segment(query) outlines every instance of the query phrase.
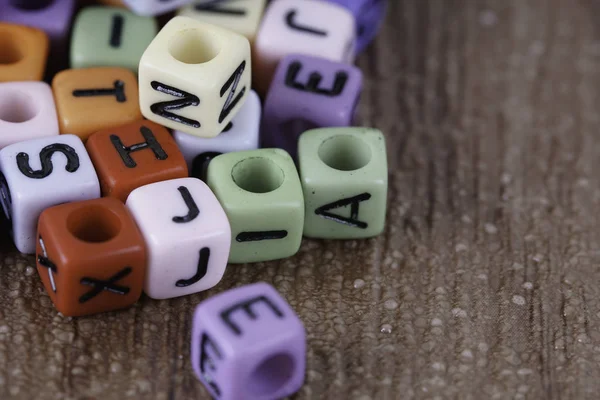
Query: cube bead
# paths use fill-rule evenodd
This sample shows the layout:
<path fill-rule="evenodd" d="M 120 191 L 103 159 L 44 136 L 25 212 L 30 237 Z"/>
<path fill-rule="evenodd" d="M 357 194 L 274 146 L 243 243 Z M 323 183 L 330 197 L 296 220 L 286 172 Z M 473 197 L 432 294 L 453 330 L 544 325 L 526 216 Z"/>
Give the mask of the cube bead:
<path fill-rule="evenodd" d="M 149 297 L 157 299 L 173 298 L 210 289 L 220 281 L 227 265 L 231 240 L 230 226 L 226 214 L 216 198 L 205 183 L 195 178 L 182 178 L 154 183 L 135 189 L 128 197 L 126 205 L 136 222 L 145 240 L 148 257 L 146 277 L 144 291 Z"/>
<path fill-rule="evenodd" d="M 136 15 L 122 8 L 97 6 L 84 8 L 77 16 L 73 28 L 70 56 L 72 68 L 104 67 L 108 66 L 128 68 L 136 74 L 141 56 L 156 34 L 158 29 L 156 22 L 153 18 Z"/>
<path fill-rule="evenodd" d="M 387 0 L 325 0 L 344 7 L 352 13 L 356 19 L 356 32 L 357 36 L 356 47 L 356 52 L 358 53 L 363 51 L 375 37 L 384 20 L 387 4 Z"/>
<path fill-rule="evenodd" d="M 19 81 L 39 81 L 43 78 L 46 65 L 49 48 L 49 41 L 48 37 L 42 30 L 20 25 L 4 23 L 0 23 L 0 82 Z"/>
<path fill-rule="evenodd" d="M 0 149 L 15 143 L 27 140 L 59 135 L 59 128 L 55 103 L 50 86 L 43 82 L 5 82 L 0 84 Z"/>
<path fill-rule="evenodd" d="M 83 143 L 76 135 L 59 135 L 16 143 L 6 147 L 0 151 L 0 198 L 6 215 L 11 222 L 13 239 L 18 250 L 23 253 L 34 253 L 36 244 L 36 230 L 39 216 L 46 208 L 62 203 L 96 198 L 100 196 L 99 180 Z"/>
<path fill-rule="evenodd" d="M 354 66 L 321 58 L 303 55 L 292 54 L 283 58 L 278 67 L 266 98 L 261 130 L 262 146 L 284 148 L 295 158 L 297 150 L 298 137 L 305 131 L 313 128 L 347 126 L 352 125 L 362 89 L 362 72 Z"/>
<path fill-rule="evenodd" d="M 107 68 L 90 68 L 65 70 L 55 75 L 52 83 L 59 119 L 61 133 L 69 133 L 76 134 L 85 140 L 93 133 L 100 130 L 119 126 L 143 119 L 139 107 L 138 87 L 135 75 L 129 69 L 105 67 Z"/>
<path fill-rule="evenodd" d="M 137 301 L 141 295 L 145 272 L 146 253 L 143 239 L 135 223 L 122 203 L 112 197 L 64 204 L 49 208 L 42 213 L 39 221 L 36 254 L 37 270 L 47 291 L 57 310 L 66 316 L 81 316 L 128 307 Z"/>
<path fill-rule="evenodd" d="M 185 158 L 192 175 L 198 177 L 197 173 L 194 170 L 194 160 L 200 169 L 205 169 L 203 163 L 204 155 L 211 154 L 217 154 L 256 149 L 259 147 L 259 134 L 261 115 L 261 107 L 260 100 L 256 92 L 251 91 L 247 100 L 236 115 L 228 125 L 224 131 L 214 138 L 203 138 L 177 131 L 173 132 L 173 136 Z"/>
<path fill-rule="evenodd" d="M 54 47 L 66 44 L 73 14 L 75 7 L 75 0 L 46 1 L 24 0 L 17 2 L 13 0 L 0 0 L 0 21 L 8 22 L 33 27 L 44 31 L 48 36 Z"/>
<path fill-rule="evenodd" d="M 309 131 L 301 135 L 298 147 L 298 159 L 306 207 L 304 227 L 304 235 L 313 238 L 348 239 L 373 237 L 381 233 L 384 229 L 387 197 L 387 161 L 384 135 L 378 130 L 369 128 L 322 128 Z"/>
<path fill-rule="evenodd" d="M 188 171 L 185 161 L 174 140 L 165 128 L 149 121 L 138 121 L 120 127 L 97 132 L 88 139 L 86 145 L 99 177 L 103 196 L 115 197 L 125 202 L 131 191 L 141 186 L 165 180 L 188 177 Z"/>
<path fill-rule="evenodd" d="M 185 17 L 175 17 L 168 22 L 151 43 L 142 56 L 139 69 L 140 101 L 142 114 L 148 119 L 173 129 L 201 137 L 214 137 L 221 133 L 243 105 L 250 91 L 251 68 L 250 63 L 250 45 L 246 38 L 229 30 Z"/>
<path fill-rule="evenodd" d="M 256 262 L 278 259 L 294 255 L 300 247 L 304 217 L 304 208 L 302 191 L 298 175 L 293 161 L 287 152 L 279 149 L 260 149 L 256 150 L 222 154 L 213 159 L 208 166 L 207 183 L 222 204 L 231 224 L 232 242 L 229 262 L 234 263 Z"/>
<path fill-rule="evenodd" d="M 266 10 L 253 47 L 253 61 L 255 89 L 262 95 L 266 93 L 278 63 L 285 55 L 293 53 L 310 55 L 324 58 L 334 61 L 351 64 L 355 55 L 355 21 L 353 16 L 346 8 L 320 0 L 278 0 L 270 3 Z"/>
<path fill-rule="evenodd" d="M 256 35 L 267 0 L 246 0 L 242 1 L 232 0 L 208 1 L 204 0 L 196 0 L 179 10 L 177 15 L 192 18 L 196 20 L 220 26 L 224 28 L 229 29 L 246 37 L 252 43 Z"/>
<path fill-rule="evenodd" d="M 213 397 L 223 400 L 267 400 L 284 398 L 298 391 L 304 382 L 306 359 L 306 333 L 301 321 L 280 294 L 271 285 L 261 282 L 236 288 L 211 297 L 197 306 L 193 321 L 191 350 L 192 364 L 195 373 Z"/>
<path fill-rule="evenodd" d="M 153 16 L 166 13 L 182 7 L 191 2 L 191 0 L 123 0 L 123 2 L 130 10 L 139 15 L 146 16 Z"/>

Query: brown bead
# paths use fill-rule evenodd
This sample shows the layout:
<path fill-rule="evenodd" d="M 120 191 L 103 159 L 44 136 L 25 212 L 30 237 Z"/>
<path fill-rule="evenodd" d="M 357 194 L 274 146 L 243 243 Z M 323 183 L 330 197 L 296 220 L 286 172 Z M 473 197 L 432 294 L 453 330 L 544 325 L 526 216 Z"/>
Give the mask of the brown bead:
<path fill-rule="evenodd" d="M 45 70 L 49 48 L 49 40 L 46 34 L 41 30 L 25 26 L 13 24 L 0 23 L 0 82 L 17 81 L 38 81 L 42 79 Z"/>
<path fill-rule="evenodd" d="M 98 174 L 103 196 L 109 196 L 117 198 L 125 202 L 130 192 L 138 187 L 152 183 L 172 179 L 187 177 L 188 173 L 187 165 L 183 156 L 167 129 L 160 125 L 149 121 L 139 121 L 112 129 L 104 130 L 93 134 L 88 140 L 86 146 Z"/>
<path fill-rule="evenodd" d="M 124 205 L 114 198 L 101 198 L 92 200 L 64 204 L 46 209 L 39 218 L 36 254 L 37 270 L 47 291 L 57 310 L 66 316 L 81 316 L 128 307 L 137 301 L 141 294 L 146 272 L 146 252 L 144 240 L 133 219 Z"/>
<path fill-rule="evenodd" d="M 52 84 L 59 119 L 60 133 L 68 133 L 77 135 L 84 141 L 93 133 L 100 130 L 118 126 L 142 119 L 142 115 L 139 107 L 139 100 L 137 78 L 130 70 L 123 68 L 102 67 L 96 68 L 71 69 L 63 71 L 54 76 Z"/>

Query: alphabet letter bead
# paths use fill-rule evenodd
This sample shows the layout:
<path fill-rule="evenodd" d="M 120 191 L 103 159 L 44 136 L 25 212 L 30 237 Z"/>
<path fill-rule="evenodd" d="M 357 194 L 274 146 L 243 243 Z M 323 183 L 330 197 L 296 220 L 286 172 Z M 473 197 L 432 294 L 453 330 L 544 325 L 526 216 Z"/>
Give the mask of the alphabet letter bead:
<path fill-rule="evenodd" d="M 211 297 L 197 306 L 193 322 L 191 351 L 192 365 L 196 375 L 215 399 L 228 400 L 266 400 L 286 398 L 299 390 L 304 382 L 306 355 L 306 334 L 302 323 L 293 310 L 278 292 L 271 285 L 261 282 L 236 288 Z"/>
<path fill-rule="evenodd" d="M 170 128 L 201 137 L 213 137 L 222 132 L 244 103 L 250 90 L 250 48 L 248 40 L 242 36 L 226 29 L 184 17 L 175 17 L 166 24 L 146 50 L 140 62 L 139 75 L 141 107 L 143 115 L 148 119 Z"/>
<path fill-rule="evenodd" d="M 301 242 L 304 213 L 303 195 L 295 165 L 288 153 L 279 149 L 260 149 L 249 151 L 229 153 L 218 156 L 210 162 L 207 175 L 207 182 L 223 206 L 231 224 L 232 240 L 229 262 L 234 263 L 254 262 L 272 260 L 292 256 L 298 251 Z"/>
<path fill-rule="evenodd" d="M 221 0 L 215 1 L 197 0 L 178 11 L 178 15 L 192 18 L 204 22 L 220 26 L 224 28 L 229 29 L 244 36 L 251 42 L 253 42 L 265 7 L 266 0 L 246 0 L 242 1 L 234 0 Z"/>
<path fill-rule="evenodd" d="M 34 253 L 36 244 L 36 229 L 39 215 L 46 208 L 62 203 L 96 198 L 100 196 L 99 182 L 91 161 L 80 138 L 73 135 L 60 135 L 56 136 L 21 142 L 6 147 L 0 151 L 0 198 L 5 214 L 11 223 L 13 239 L 18 250 L 24 253 Z"/>
<path fill-rule="evenodd" d="M 127 68 L 136 74 L 141 56 L 158 31 L 154 18 L 138 16 L 122 8 L 108 7 L 89 7 L 82 10 L 78 15 L 73 26 L 73 30 L 70 55 L 72 68 L 80 68 L 110 66 Z"/>
<path fill-rule="evenodd" d="M 138 225 L 145 240 L 148 254 L 147 270 L 144 291 L 148 296 L 157 299 L 177 297 L 209 289 L 217 284 L 223 276 L 227 263 L 231 240 L 230 226 L 226 215 L 218 201 L 205 183 L 195 178 L 182 178 L 155 183 L 135 189 L 129 196 L 126 204 Z"/>
<path fill-rule="evenodd" d="M 271 2 L 267 9 L 256 38 L 253 57 L 254 63 L 256 87 L 260 94 L 266 93 L 272 77 L 279 61 L 287 54 L 296 53 L 316 56 L 344 63 L 352 63 L 354 59 L 355 33 L 355 23 L 353 15 L 343 7 L 318 0 L 279 0 Z"/>
<path fill-rule="evenodd" d="M 45 32 L 49 37 L 54 49 L 58 49 L 65 44 L 69 32 L 71 19 L 75 8 L 75 0 L 62 0 L 58 1 L 46 0 L 23 0 L 19 1 L 11 0 L 0 0 L 0 20 L 8 22 L 37 28 Z"/>
<path fill-rule="evenodd" d="M 139 103 L 137 79 L 131 71 L 123 68 L 90 68 L 65 70 L 55 75 L 52 84 L 58 112 L 61 133 L 70 133 L 78 135 L 85 141 L 90 134 L 100 130 L 118 126 L 142 119 Z"/>
<path fill-rule="evenodd" d="M 276 147 L 285 148 L 295 159 L 299 134 L 309 129 L 318 127 L 347 126 L 352 124 L 362 87 L 362 72 L 357 68 L 350 65 L 309 56 L 293 54 L 287 56 L 280 62 L 266 99 L 263 119 L 262 134 L 263 147 Z"/>
<path fill-rule="evenodd" d="M 202 165 L 205 160 L 207 154 L 216 154 L 255 149 L 259 147 L 259 134 L 261 114 L 261 107 L 260 100 L 256 92 L 251 91 L 247 100 L 223 132 L 216 137 L 212 138 L 202 138 L 177 131 L 172 134 L 174 138 L 185 158 L 192 175 L 197 176 L 196 170 L 201 170 L 205 167 Z M 197 168 L 193 168 L 195 159 Z"/>
<path fill-rule="evenodd" d="M 298 147 L 298 158 L 306 208 L 304 228 L 304 235 L 308 237 L 338 239 L 364 238 L 379 235 L 383 230 L 385 221 L 387 192 L 387 165 L 384 135 L 379 130 L 368 128 L 322 128 L 309 131 L 301 135 Z"/>
<path fill-rule="evenodd" d="M 326 0 L 344 7 L 352 13 L 356 19 L 356 30 L 357 34 L 356 51 L 360 52 L 365 49 L 370 42 L 374 39 L 384 19 L 387 5 L 387 0 Z"/>
<path fill-rule="evenodd" d="M 153 16 L 169 12 L 186 5 L 192 1 L 190 0 L 123 0 L 124 4 L 136 14 L 146 16 Z"/>
<path fill-rule="evenodd" d="M 16 25 L 4 23 L 0 23 L 0 82 L 17 81 L 40 81 L 44 74 L 48 54 L 49 42 L 47 35 L 42 31 L 38 29 L 20 25 Z"/>
<path fill-rule="evenodd" d="M 53 95 L 50 86 L 43 82 L 6 82 L 0 84 L 0 149 L 17 142 L 49 136 L 59 135 L 58 122 Z"/>
<path fill-rule="evenodd" d="M 188 173 L 185 161 L 174 140 L 165 128 L 149 121 L 139 121 L 130 124 L 98 132 L 89 137 L 86 145 L 99 177 L 103 196 L 115 197 L 124 202 L 133 189 L 152 183 L 166 180 L 187 177 Z"/>
<path fill-rule="evenodd" d="M 124 205 L 114 198 L 102 198 L 93 200 L 63 204 L 45 210 L 40 217 L 36 245 L 36 258 L 37 270 L 47 291 L 57 310 L 66 316 L 81 316 L 128 307 L 137 301 L 141 294 L 145 273 L 146 255 L 143 238 Z"/>

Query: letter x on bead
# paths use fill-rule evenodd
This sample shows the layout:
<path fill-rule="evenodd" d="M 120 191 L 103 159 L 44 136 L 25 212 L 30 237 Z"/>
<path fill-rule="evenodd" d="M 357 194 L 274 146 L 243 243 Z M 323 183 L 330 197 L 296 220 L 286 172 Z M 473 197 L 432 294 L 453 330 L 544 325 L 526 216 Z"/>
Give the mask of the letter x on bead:
<path fill-rule="evenodd" d="M 84 294 L 79 299 L 79 303 L 84 303 L 95 297 L 105 290 L 115 294 L 124 295 L 128 294 L 130 290 L 130 287 L 114 284 L 128 275 L 132 272 L 132 267 L 126 267 L 108 279 L 106 280 L 96 279 L 87 277 L 83 277 L 80 281 L 81 284 L 86 285 L 93 286 L 93 289 Z"/>

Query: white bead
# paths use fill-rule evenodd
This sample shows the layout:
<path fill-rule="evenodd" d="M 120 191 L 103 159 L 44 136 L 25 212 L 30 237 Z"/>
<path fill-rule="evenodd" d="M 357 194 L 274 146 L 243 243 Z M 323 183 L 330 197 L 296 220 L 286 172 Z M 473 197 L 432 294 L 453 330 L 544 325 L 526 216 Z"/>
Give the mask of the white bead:
<path fill-rule="evenodd" d="M 35 253 L 37 222 L 42 210 L 58 204 L 100 198 L 99 182 L 91 160 L 80 138 L 74 135 L 60 135 L 52 137 L 44 138 L 17 143 L 6 147 L 0 151 L 0 169 L 6 181 L 0 180 L 0 200 L 5 213 L 11 221 L 13 239 L 18 250 L 24 253 Z"/>
<path fill-rule="evenodd" d="M 0 84 L 0 149 L 11 144 L 26 140 L 58 135 L 59 131 L 58 121 L 55 104 L 51 88 L 46 82 L 7 82 Z"/>
<path fill-rule="evenodd" d="M 265 12 L 262 23 L 256 36 L 254 48 L 254 65 L 257 84 L 260 92 L 266 91 L 278 62 L 286 55 L 294 53 L 310 55 L 345 63 L 353 63 L 355 55 L 355 19 L 351 12 L 338 5 L 318 0 L 277 0 L 270 3 Z"/>
<path fill-rule="evenodd" d="M 223 130 L 243 105 L 250 91 L 251 70 L 250 59 L 250 45 L 245 37 L 223 28 L 184 17 L 174 17 L 159 33 L 146 50 L 141 59 L 139 69 L 140 103 L 142 114 L 148 119 L 168 127 L 201 137 L 214 137 Z"/>
<path fill-rule="evenodd" d="M 214 0 L 200 0 L 195 1 L 179 10 L 177 15 L 189 17 L 204 22 L 220 26 L 229 29 L 246 37 L 249 41 L 253 41 L 256 35 L 265 6 L 267 0 L 246 0 L 242 1 L 234 0 L 223 0 L 215 2 Z"/>
<path fill-rule="evenodd" d="M 148 16 L 153 16 L 166 13 L 186 5 L 193 0 L 167 0 L 169 1 L 161 0 L 123 0 L 125 4 L 130 10 L 139 15 Z"/>
<path fill-rule="evenodd" d="M 150 298 L 161 299 L 177 297 L 209 289 L 220 281 L 226 268 L 231 242 L 231 230 L 226 214 L 217 199 L 205 183 L 195 178 L 182 178 L 155 183 L 138 188 L 129 195 L 126 204 L 144 237 L 147 249 L 147 267 L 144 291 Z"/>
<path fill-rule="evenodd" d="M 194 158 L 201 154 L 209 152 L 224 153 L 256 149 L 259 147 L 259 135 L 261 115 L 261 105 L 260 100 L 256 92 L 251 91 L 246 101 L 238 113 L 231 122 L 231 127 L 214 138 L 202 138 L 187 134 L 180 131 L 174 131 L 173 136 L 188 165 L 189 170 L 191 171 Z"/>

